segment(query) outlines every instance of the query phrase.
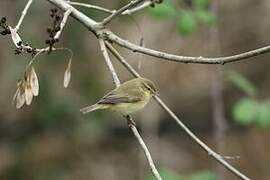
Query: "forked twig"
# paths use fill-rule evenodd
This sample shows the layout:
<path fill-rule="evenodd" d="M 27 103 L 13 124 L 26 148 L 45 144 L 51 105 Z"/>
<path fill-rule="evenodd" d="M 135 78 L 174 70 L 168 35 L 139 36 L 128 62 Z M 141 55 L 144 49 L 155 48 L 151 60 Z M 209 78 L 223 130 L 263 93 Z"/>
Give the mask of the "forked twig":
<path fill-rule="evenodd" d="M 156 168 L 153 160 L 150 153 L 141 136 L 138 131 L 132 118 L 130 115 L 127 115 L 126 117 L 128 124 L 129 127 L 132 131 L 134 135 L 137 139 L 143 150 L 148 161 L 148 163 L 154 176 L 157 180 L 162 180 L 162 179 L 159 173 Z M 104 57 L 106 63 L 109 68 L 110 71 L 113 79 L 113 81 L 116 87 L 119 87 L 120 85 L 120 81 L 113 66 L 107 51 L 104 40 L 100 38 L 99 41 L 102 53 Z"/>
<path fill-rule="evenodd" d="M 28 0 L 28 1 L 23 11 L 22 12 L 21 16 L 15 28 L 16 30 L 17 31 L 18 31 L 24 19 L 24 18 L 28 11 L 33 1 L 34 0 Z"/>
<path fill-rule="evenodd" d="M 174 119 L 177 123 L 193 140 L 203 149 L 207 152 L 209 156 L 211 156 L 229 170 L 240 178 L 245 180 L 249 180 L 249 178 L 235 168 L 227 162 L 225 161 L 223 157 L 214 151 L 210 148 L 193 133 L 170 109 L 158 96 L 154 96 L 155 101 Z M 134 68 L 130 65 L 129 64 L 118 52 L 110 43 L 106 42 L 106 45 L 107 47 L 110 51 L 123 65 L 132 75 L 136 77 L 140 77 L 139 72 L 138 74 Z"/>

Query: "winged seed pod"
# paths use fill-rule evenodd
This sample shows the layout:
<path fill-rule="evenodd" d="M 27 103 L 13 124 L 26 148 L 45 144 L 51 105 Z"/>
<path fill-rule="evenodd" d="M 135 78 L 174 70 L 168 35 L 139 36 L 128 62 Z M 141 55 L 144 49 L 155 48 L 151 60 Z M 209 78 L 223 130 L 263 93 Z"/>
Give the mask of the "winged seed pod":
<path fill-rule="evenodd" d="M 70 82 L 71 76 L 71 59 L 70 59 L 67 66 L 65 71 L 64 76 L 63 86 L 66 88 L 67 88 Z"/>
<path fill-rule="evenodd" d="M 17 109 L 20 109 L 25 103 L 25 91 L 23 86 L 23 82 L 20 80 L 17 84 L 17 89 L 13 98 L 14 103 Z"/>
<path fill-rule="evenodd" d="M 18 49 L 20 46 L 21 45 L 19 45 L 22 41 L 19 35 L 18 34 L 16 29 L 9 26 L 9 29 L 11 33 L 11 37 L 13 41 L 13 42 Z"/>
<path fill-rule="evenodd" d="M 39 92 L 39 84 L 37 75 L 33 66 L 31 66 L 30 73 L 30 84 L 32 92 L 34 96 L 38 96 Z"/>
<path fill-rule="evenodd" d="M 25 100 L 27 105 L 30 105 L 32 101 L 33 97 L 32 89 L 30 83 L 30 74 L 28 74 L 27 77 L 27 79 L 24 84 L 25 92 Z"/>

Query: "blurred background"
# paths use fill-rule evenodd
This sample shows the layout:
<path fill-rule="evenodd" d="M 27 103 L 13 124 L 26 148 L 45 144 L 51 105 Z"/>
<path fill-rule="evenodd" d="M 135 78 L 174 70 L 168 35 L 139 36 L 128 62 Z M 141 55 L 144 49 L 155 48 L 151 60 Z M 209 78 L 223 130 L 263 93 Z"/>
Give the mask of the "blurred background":
<path fill-rule="evenodd" d="M 94 103 L 105 93 L 114 87 L 108 70 L 105 64 L 95 36 L 70 17 L 58 46 L 71 48 L 74 52 L 71 83 L 67 89 L 63 88 L 63 75 L 68 62 L 68 53 L 58 52 L 39 56 L 35 68 L 40 82 L 40 95 L 32 101 L 32 105 L 16 110 L 12 103 L 12 97 L 15 92 L 17 80 L 23 76 L 25 67 L 31 59 L 29 54 L 14 55 L 14 46 L 9 36 L 0 36 L 0 180 L 83 180 L 87 179 L 96 180 L 149 180 L 153 179 L 140 146 L 128 128 L 125 121 L 120 115 L 105 111 L 98 111 L 84 116 L 78 112 L 81 107 Z M 207 65 L 174 63 L 130 52 L 115 46 L 142 75 L 154 81 L 162 98 L 167 104 L 195 134 L 221 155 L 241 156 L 227 161 L 252 179 L 268 180 L 270 176 L 270 145 L 269 141 L 270 133 L 270 70 L 270 54 L 261 55 L 244 61 L 223 65 Z M 127 16 L 115 19 L 109 26 L 116 34 L 139 45 L 142 38 L 145 46 L 180 55 L 214 57 L 226 56 L 269 45 L 270 17 L 270 2 L 266 0 L 232 0 L 222 1 L 200 0 L 165 0 L 163 4 L 137 13 L 131 17 Z M 134 115 L 138 128 L 146 142 L 154 160 L 165 180 L 197 180 L 238 179 L 222 167 L 221 167 L 196 144 L 187 135 L 153 100 L 146 108 Z M 52 23 L 49 10 L 54 7 L 46 1 L 34 1 L 23 23 L 19 32 L 23 40 L 35 47 L 46 47 L 45 40 L 49 38 L 46 30 Z M 0 17 L 6 16 L 8 24 L 15 26 L 27 0 L 0 0 Z M 112 9 L 116 9 L 129 2 L 121 0 L 82 0 L 80 1 Z M 134 78 L 113 58 L 113 62 L 122 82 Z M 102 20 L 107 14 L 79 7 L 77 8 L 95 20 Z"/>

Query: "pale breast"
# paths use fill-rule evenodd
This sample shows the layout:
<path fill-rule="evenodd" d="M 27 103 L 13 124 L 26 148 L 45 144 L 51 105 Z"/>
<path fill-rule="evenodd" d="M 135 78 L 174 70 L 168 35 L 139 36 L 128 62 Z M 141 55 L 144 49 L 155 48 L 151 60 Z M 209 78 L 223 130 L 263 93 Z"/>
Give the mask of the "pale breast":
<path fill-rule="evenodd" d="M 119 112 L 123 114 L 129 114 L 140 110 L 145 107 L 145 106 L 149 101 L 151 97 L 150 95 L 144 98 L 146 99 L 144 101 L 140 101 L 135 103 L 120 103 L 115 105 L 110 108 L 110 110 Z"/>

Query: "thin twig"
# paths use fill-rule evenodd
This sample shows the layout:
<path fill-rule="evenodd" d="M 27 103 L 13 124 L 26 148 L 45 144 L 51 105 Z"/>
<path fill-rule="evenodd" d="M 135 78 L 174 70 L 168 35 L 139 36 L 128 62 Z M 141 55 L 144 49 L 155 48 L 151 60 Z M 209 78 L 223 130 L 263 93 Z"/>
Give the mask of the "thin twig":
<path fill-rule="evenodd" d="M 210 148 L 193 133 L 170 109 L 158 96 L 154 96 L 155 101 L 174 119 L 177 123 L 193 140 L 203 149 L 207 152 L 209 156 L 211 156 L 229 170 L 233 173 L 240 178 L 244 180 L 249 180 L 249 178 L 243 174 L 227 162 L 226 162 L 222 156 L 215 152 Z M 136 77 L 140 77 L 140 76 L 132 67 L 117 51 L 111 44 L 106 42 L 106 45 L 107 47 L 111 52 L 128 70 L 128 71 Z"/>
<path fill-rule="evenodd" d="M 134 135 L 137 139 L 139 143 L 144 151 L 145 155 L 147 159 L 152 172 L 154 176 L 157 180 L 162 180 L 162 179 L 157 170 L 155 166 L 150 153 L 148 149 L 138 131 L 134 123 L 132 123 L 133 121 L 131 116 L 127 114 L 126 118 L 128 122 L 129 127 L 132 131 Z M 112 75 L 113 81 L 116 87 L 119 87 L 120 85 L 120 81 L 113 66 L 107 51 L 104 40 L 100 38 L 99 41 L 102 53 L 104 57 L 106 63 Z"/>
<path fill-rule="evenodd" d="M 154 162 L 148 149 L 144 142 L 135 125 L 131 123 L 129 123 L 129 126 L 132 131 L 134 135 L 137 139 L 139 143 L 144 151 L 144 153 L 148 161 L 148 163 L 154 176 L 156 179 L 157 180 L 162 180 L 162 178 L 156 168 Z M 131 115 L 127 116 L 127 120 L 133 121 L 131 116 L 129 116 Z M 128 119 L 129 118 L 131 119 Z"/>
<path fill-rule="evenodd" d="M 67 1 L 67 3 L 69 3 L 71 5 L 84 7 L 97 10 L 103 12 L 112 14 L 113 12 L 114 11 L 98 6 L 85 3 L 75 2 L 71 1 Z"/>
<path fill-rule="evenodd" d="M 113 14 L 115 11 L 116 10 L 112 10 L 98 6 L 86 3 L 76 2 L 72 1 L 68 1 L 66 2 L 70 4 L 70 5 L 79 6 L 87 8 L 96 10 L 107 13 Z M 130 9 L 128 9 L 121 13 L 121 15 L 130 15 L 147 7 L 151 5 L 152 4 L 154 3 L 150 1 L 146 1 L 144 2 L 140 5 Z"/>
<path fill-rule="evenodd" d="M 189 63 L 210 64 L 220 64 L 224 65 L 224 64 L 238 61 L 243 60 L 263 54 L 268 53 L 270 52 L 270 46 L 267 46 L 236 55 L 221 57 L 213 58 L 195 57 L 184 56 L 180 56 L 159 51 L 148 48 L 143 47 L 130 42 L 119 37 L 110 31 L 107 31 L 106 34 L 108 39 L 125 48 L 130 50 L 134 52 L 138 52 L 143 54 L 148 55 L 159 58 L 162 60 L 167 60 L 182 63 Z"/>
<path fill-rule="evenodd" d="M 26 14 L 27 14 L 28 10 L 31 5 L 33 1 L 34 0 L 28 0 L 28 1 L 24 9 L 21 14 L 21 16 L 15 28 L 16 30 L 17 31 L 18 31 L 23 21 Z"/>
<path fill-rule="evenodd" d="M 113 19 L 119 15 L 123 12 L 130 8 L 133 8 L 131 7 L 135 6 L 143 1 L 144 0 L 132 0 L 132 1 L 118 10 L 114 12 L 109 16 L 102 21 L 101 24 L 102 26 L 103 24 L 103 26 L 107 24 Z"/>
<path fill-rule="evenodd" d="M 151 5 L 152 3 L 153 5 L 153 2 L 149 0 L 150 1 L 146 1 L 144 2 L 140 5 L 130 9 L 125 10 L 122 14 L 123 15 L 130 15 L 138 11 L 142 10 L 147 7 Z"/>
<path fill-rule="evenodd" d="M 54 39 L 57 40 L 58 40 L 64 28 L 64 26 L 65 26 L 69 16 L 71 14 L 72 10 L 70 9 L 68 9 L 64 14 L 63 18 L 60 25 L 60 30 L 55 34 Z"/>
<path fill-rule="evenodd" d="M 99 41 L 100 46 L 102 54 L 103 54 L 105 61 L 112 75 L 112 78 L 114 83 L 116 87 L 119 87 L 120 85 L 120 81 L 115 70 L 108 54 L 105 44 L 104 40 L 100 38 Z"/>

